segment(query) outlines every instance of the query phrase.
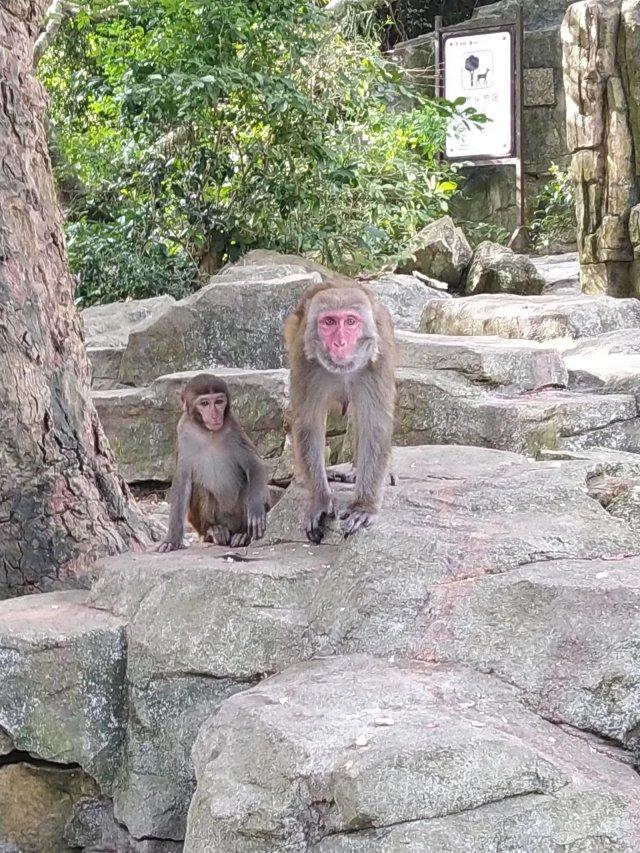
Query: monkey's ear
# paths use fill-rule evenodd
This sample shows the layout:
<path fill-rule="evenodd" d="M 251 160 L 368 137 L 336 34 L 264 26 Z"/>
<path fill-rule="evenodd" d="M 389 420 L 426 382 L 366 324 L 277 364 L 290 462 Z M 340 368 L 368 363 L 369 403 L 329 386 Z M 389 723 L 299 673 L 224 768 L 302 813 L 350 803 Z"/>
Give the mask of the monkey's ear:
<path fill-rule="evenodd" d="M 180 392 L 178 396 L 180 401 L 182 410 L 185 411 L 187 410 L 187 400 L 186 395 L 184 390 L 180 391 Z"/>

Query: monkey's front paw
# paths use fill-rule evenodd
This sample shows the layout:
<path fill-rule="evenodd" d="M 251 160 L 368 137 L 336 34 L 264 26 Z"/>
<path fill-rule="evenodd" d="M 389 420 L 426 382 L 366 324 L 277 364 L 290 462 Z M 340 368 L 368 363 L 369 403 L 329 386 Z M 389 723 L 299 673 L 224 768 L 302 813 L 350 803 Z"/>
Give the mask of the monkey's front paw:
<path fill-rule="evenodd" d="M 342 522 L 341 526 L 345 539 L 360 529 L 365 529 L 371 527 L 374 523 L 377 517 L 377 512 L 356 503 L 353 503 L 341 516 Z"/>
<path fill-rule="evenodd" d="M 266 511 L 264 505 L 261 506 L 254 509 L 249 508 L 247 515 L 247 521 L 248 535 L 250 540 L 256 539 L 260 539 L 264 536 L 266 528 Z"/>
<path fill-rule="evenodd" d="M 232 535 L 230 529 L 223 525 L 212 525 L 207 530 L 203 538 L 203 542 L 219 546 L 226 546 L 230 544 Z"/>
<path fill-rule="evenodd" d="M 305 530 L 307 538 L 314 544 L 320 544 L 324 537 L 326 530 L 326 523 L 329 518 L 335 518 L 335 512 L 332 500 L 330 498 L 320 502 L 314 503 L 309 512 Z"/>
<path fill-rule="evenodd" d="M 249 545 L 251 541 L 251 536 L 247 533 L 237 533 L 232 535 L 230 543 L 231 547 L 243 547 Z"/>
<path fill-rule="evenodd" d="M 157 548 L 157 552 L 162 553 L 166 553 L 177 550 L 184 549 L 186 546 L 182 539 L 178 540 L 171 540 L 169 539 L 162 542 Z"/>

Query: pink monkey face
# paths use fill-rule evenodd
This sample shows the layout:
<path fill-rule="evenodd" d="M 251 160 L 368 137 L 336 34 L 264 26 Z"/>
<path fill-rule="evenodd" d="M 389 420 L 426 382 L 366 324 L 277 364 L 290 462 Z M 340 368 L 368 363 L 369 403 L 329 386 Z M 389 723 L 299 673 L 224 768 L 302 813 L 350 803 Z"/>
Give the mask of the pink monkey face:
<path fill-rule="evenodd" d="M 203 426 L 210 431 L 216 431 L 220 430 L 224 423 L 224 417 L 227 406 L 227 398 L 225 394 L 217 393 L 219 394 L 203 395 L 199 396 L 195 402 L 195 410 L 199 415 Z"/>
<path fill-rule="evenodd" d="M 354 309 L 342 309 L 323 312 L 318 315 L 318 332 L 323 345 L 326 351 L 332 359 L 339 362 L 352 357 L 356 350 L 357 344 L 362 334 L 363 320 L 360 314 Z"/>

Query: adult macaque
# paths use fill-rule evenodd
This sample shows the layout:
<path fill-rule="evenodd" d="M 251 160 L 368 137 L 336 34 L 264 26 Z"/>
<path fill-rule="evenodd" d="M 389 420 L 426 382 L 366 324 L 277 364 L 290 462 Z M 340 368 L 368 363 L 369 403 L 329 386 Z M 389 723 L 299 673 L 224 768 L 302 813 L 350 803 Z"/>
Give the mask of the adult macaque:
<path fill-rule="evenodd" d="M 171 508 L 168 534 L 157 550 L 165 552 L 184 548 L 184 523 L 185 515 L 205 542 L 236 547 L 247 545 L 253 539 L 260 539 L 265 533 L 268 492 L 265 468 L 254 447 L 231 413 L 228 386 L 222 379 L 208 374 L 201 374 L 188 381 L 182 392 L 183 414 L 177 427 L 177 465 L 171 492 Z"/>
<path fill-rule="evenodd" d="M 342 285 L 319 285 L 307 292 L 293 313 L 286 320 L 285 331 L 291 374 L 292 434 L 297 474 L 307 486 L 310 500 L 306 524 L 307 539 L 317 544 L 323 540 L 326 519 L 335 515 L 324 462 L 326 417 L 329 406 L 335 404 L 354 415 L 356 431 L 355 498 L 343 515 L 342 529 L 346 536 L 372 524 L 380 508 L 383 487 L 390 459 L 395 399 L 394 361 L 395 351 L 392 319 L 389 314 L 364 287 L 349 282 Z"/>

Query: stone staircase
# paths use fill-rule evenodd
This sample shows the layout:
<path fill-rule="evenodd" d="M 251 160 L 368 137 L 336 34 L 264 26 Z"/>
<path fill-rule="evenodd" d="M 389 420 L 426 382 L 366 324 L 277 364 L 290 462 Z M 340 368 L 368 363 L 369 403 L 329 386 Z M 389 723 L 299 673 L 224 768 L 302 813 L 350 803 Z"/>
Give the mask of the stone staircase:
<path fill-rule="evenodd" d="M 640 456 L 634 454 L 638 434 L 634 350 L 640 330 L 640 308 L 636 303 L 576 296 L 575 283 L 557 270 L 551 294 L 490 309 L 497 296 L 456 299 L 426 296 L 419 328 L 400 330 L 395 462 L 399 485 L 388 488 L 377 527 L 344 541 L 335 525 L 321 547 L 309 546 L 300 528 L 301 492 L 291 484 L 271 511 L 266 539 L 239 551 L 195 545 L 182 552 L 127 554 L 102 561 L 91 589 L 32 596 L 0 603 L 0 804 L 10 795 L 19 767 L 25 798 L 34 789 L 61 790 L 60 774 L 75 774 L 56 813 L 59 849 L 129 853 L 424 853 L 636 853 L 640 848 L 640 779 L 633 768 L 640 741 Z M 124 474 L 131 482 L 168 480 L 182 371 L 141 386 L 97 389 L 96 403 Z M 286 434 L 287 371 L 227 368 L 235 407 L 279 483 L 291 476 Z M 7 818 L 0 809 L 0 842 L 21 842 L 24 853 L 38 850 L 39 824 L 33 813 Z M 339 460 L 346 425 L 336 417 L 329 426 L 331 453 Z M 351 487 L 334 485 L 338 502 L 347 501 Z M 446 335 L 430 328 L 448 312 Z"/>

